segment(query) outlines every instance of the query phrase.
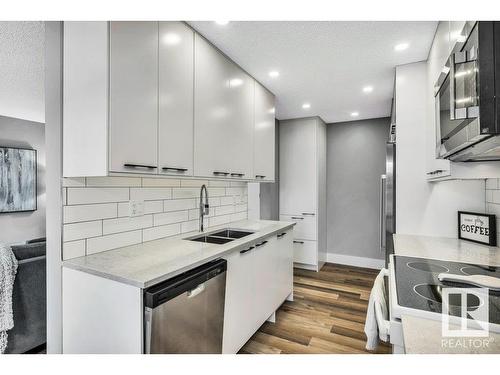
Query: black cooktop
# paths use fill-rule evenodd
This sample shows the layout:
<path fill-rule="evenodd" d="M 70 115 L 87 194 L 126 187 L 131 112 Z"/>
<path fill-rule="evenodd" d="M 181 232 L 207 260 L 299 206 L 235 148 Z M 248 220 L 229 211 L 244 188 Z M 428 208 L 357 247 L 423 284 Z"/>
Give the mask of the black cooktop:
<path fill-rule="evenodd" d="M 442 292 L 444 288 L 474 288 L 474 286 L 452 282 L 442 282 L 438 280 L 438 274 L 447 273 L 459 275 L 486 275 L 500 278 L 500 267 L 495 267 L 445 261 L 399 256 L 394 256 L 394 262 L 398 305 L 405 307 L 427 311 L 441 313 L 442 309 Z M 490 290 L 488 295 L 489 305 L 489 323 L 500 324 L 500 292 Z M 461 297 L 452 295 L 449 302 L 450 315 L 460 316 Z M 475 295 L 467 294 L 467 310 L 472 312 L 485 302 Z"/>

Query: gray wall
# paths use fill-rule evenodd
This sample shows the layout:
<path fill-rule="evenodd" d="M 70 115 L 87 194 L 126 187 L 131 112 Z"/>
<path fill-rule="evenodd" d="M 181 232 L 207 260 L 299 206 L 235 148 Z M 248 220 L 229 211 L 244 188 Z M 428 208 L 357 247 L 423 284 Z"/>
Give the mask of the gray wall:
<path fill-rule="evenodd" d="M 380 175 L 385 173 L 385 144 L 388 138 L 390 118 L 385 118 L 374 119 L 331 124 L 327 125 L 327 229 L 328 234 L 327 247 L 329 253 L 360 257 L 383 259 L 384 255 L 379 251 L 379 187 Z"/>
<path fill-rule="evenodd" d="M 37 210 L 33 212 L 5 213 L 0 214 L 0 242 L 11 244 L 25 241 L 31 239 L 45 236 L 45 229 L 46 225 L 45 218 L 45 134 L 44 124 L 4 116 L 0 116 L 0 146 L 32 148 L 37 150 Z"/>

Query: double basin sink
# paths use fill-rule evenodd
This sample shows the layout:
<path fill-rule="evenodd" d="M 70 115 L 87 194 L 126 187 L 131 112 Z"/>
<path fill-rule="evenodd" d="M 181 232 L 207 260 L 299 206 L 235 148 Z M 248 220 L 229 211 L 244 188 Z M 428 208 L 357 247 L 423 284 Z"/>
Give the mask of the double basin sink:
<path fill-rule="evenodd" d="M 186 240 L 209 243 L 214 244 L 224 244 L 232 241 L 238 239 L 245 237 L 254 233 L 254 232 L 244 230 L 236 229 L 223 229 L 212 233 L 199 235 L 190 238 L 186 238 Z"/>

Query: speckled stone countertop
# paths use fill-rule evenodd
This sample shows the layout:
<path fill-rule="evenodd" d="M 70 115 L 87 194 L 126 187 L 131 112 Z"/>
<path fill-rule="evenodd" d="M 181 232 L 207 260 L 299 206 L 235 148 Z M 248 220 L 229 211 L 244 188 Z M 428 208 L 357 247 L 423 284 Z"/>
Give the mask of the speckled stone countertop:
<path fill-rule="evenodd" d="M 475 354 L 500 353 L 500 334 L 492 333 L 486 338 L 443 338 L 441 320 L 431 320 L 413 316 L 402 315 L 402 327 L 406 354 Z M 491 247 L 457 239 L 409 235 L 394 234 L 394 243 L 395 255 L 416 257 L 430 259 L 485 265 L 500 266 L 500 247 Z"/>
<path fill-rule="evenodd" d="M 64 261 L 63 266 L 127 284 L 141 288 L 146 288 L 193 268 L 237 250 L 241 250 L 255 241 L 293 227 L 295 223 L 291 222 L 262 220 L 256 221 L 242 221 L 211 228 L 204 233 L 208 234 L 224 228 L 241 229 L 256 232 L 243 238 L 234 240 L 225 244 L 214 244 L 191 241 L 185 239 L 201 233 L 192 232 L 173 237 L 143 243 Z"/>

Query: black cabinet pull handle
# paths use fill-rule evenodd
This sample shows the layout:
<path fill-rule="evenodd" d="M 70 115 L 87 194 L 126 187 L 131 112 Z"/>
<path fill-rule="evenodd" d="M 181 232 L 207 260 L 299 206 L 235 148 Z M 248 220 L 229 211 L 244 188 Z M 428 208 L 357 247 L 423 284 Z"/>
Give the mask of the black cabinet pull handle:
<path fill-rule="evenodd" d="M 168 171 L 166 170 L 171 170 L 179 172 L 185 172 L 189 170 L 186 168 L 167 167 L 163 167 L 162 170 Z"/>
<path fill-rule="evenodd" d="M 280 238 L 281 238 L 287 234 L 285 231 L 284 233 L 278 234 L 277 237 Z"/>
<path fill-rule="evenodd" d="M 304 220 L 304 218 L 302 217 L 291 217 L 291 219 L 296 220 Z"/>
<path fill-rule="evenodd" d="M 230 175 L 233 177 L 243 177 L 244 175 L 244 173 L 231 173 Z"/>
<path fill-rule="evenodd" d="M 302 213 L 302 215 L 307 216 L 315 216 L 315 213 L 310 213 L 304 212 L 306 213 Z"/>
<path fill-rule="evenodd" d="M 156 166 L 147 165 L 137 164 L 130 163 L 126 163 L 125 162 L 124 167 L 131 168 L 142 168 L 151 169 L 155 169 L 158 167 Z"/>
<path fill-rule="evenodd" d="M 266 241 L 264 241 L 260 243 L 255 245 L 255 247 L 259 247 L 264 245 L 269 242 L 267 241 L 267 239 Z"/>
<path fill-rule="evenodd" d="M 262 179 L 266 177 L 265 175 L 257 175 L 254 177 Z"/>
<path fill-rule="evenodd" d="M 294 240 L 293 243 L 302 244 L 304 244 L 304 241 L 300 241 Z"/>
<path fill-rule="evenodd" d="M 212 173 L 217 176 L 225 176 L 229 175 L 229 172 L 215 171 Z"/>
<path fill-rule="evenodd" d="M 254 246 L 250 247 L 248 249 L 242 250 L 241 249 L 240 254 L 243 254 L 252 250 L 253 248 L 254 250 Z"/>

